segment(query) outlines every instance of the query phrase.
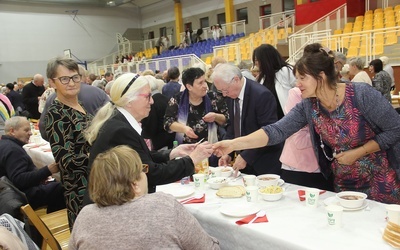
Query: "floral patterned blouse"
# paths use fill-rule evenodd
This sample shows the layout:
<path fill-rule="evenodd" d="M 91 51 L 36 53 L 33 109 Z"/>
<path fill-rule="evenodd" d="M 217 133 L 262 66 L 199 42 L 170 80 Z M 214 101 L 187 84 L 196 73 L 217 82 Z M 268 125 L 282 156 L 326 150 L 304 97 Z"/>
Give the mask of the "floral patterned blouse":
<path fill-rule="evenodd" d="M 88 113 L 84 114 L 62 103 L 56 99 L 49 108 L 45 120 L 46 133 L 49 139 L 53 155 L 59 166 L 61 182 L 65 190 L 64 194 L 66 202 L 69 224 L 71 228 L 79 212 L 83 207 L 83 197 L 85 193 L 87 185 L 89 171 L 88 170 L 88 163 L 89 145 L 84 138 L 83 131 L 88 126 L 92 116 Z"/>
<path fill-rule="evenodd" d="M 192 139 L 184 135 L 183 142 L 181 143 L 194 143 L 202 139 L 208 140 L 208 127 L 207 123 L 201 118 L 206 115 L 204 101 L 202 103 L 196 106 L 189 103 L 189 112 L 187 120 L 187 126 L 191 127 L 198 137 L 197 139 Z M 178 112 L 181 93 L 171 98 L 168 104 L 164 118 L 164 127 L 166 131 L 171 132 L 170 127 L 173 122 L 178 122 Z M 219 113 L 224 115 L 228 124 L 229 117 L 227 105 L 224 98 L 221 94 L 211 91 L 207 93 L 207 94 L 210 99 L 212 108 L 212 112 Z M 220 134 L 218 129 L 218 140 L 222 139 Z"/>
<path fill-rule="evenodd" d="M 334 160 L 331 165 L 334 176 L 335 186 L 335 191 L 359 191 L 367 194 L 369 199 L 375 200 L 380 202 L 389 203 L 400 204 L 400 182 L 397 177 L 395 170 L 389 167 L 386 151 L 379 151 L 365 156 L 359 159 L 352 165 L 343 165 Z M 331 112 L 328 111 L 318 104 L 316 99 L 313 100 L 313 112 L 312 114 L 316 132 L 321 135 L 324 142 L 338 153 L 359 147 L 375 137 L 375 134 L 367 121 L 362 115 L 356 104 L 353 85 L 346 85 L 345 97 L 343 102 L 338 109 Z"/>
<path fill-rule="evenodd" d="M 382 93 L 383 96 L 390 102 L 391 102 L 391 93 L 390 95 L 391 84 L 392 80 L 390 76 L 386 71 L 383 70 L 377 73 L 376 73 L 372 80 L 372 86 L 377 90 Z"/>

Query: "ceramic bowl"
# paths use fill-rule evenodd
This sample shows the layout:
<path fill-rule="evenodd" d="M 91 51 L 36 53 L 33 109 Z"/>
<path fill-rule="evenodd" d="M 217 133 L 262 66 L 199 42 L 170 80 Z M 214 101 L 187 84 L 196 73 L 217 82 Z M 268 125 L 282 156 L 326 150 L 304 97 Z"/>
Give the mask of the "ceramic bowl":
<path fill-rule="evenodd" d="M 212 189 L 218 189 L 222 187 L 227 186 L 228 182 L 228 179 L 225 177 L 215 177 L 208 179 L 207 182 Z"/>
<path fill-rule="evenodd" d="M 229 177 L 231 176 L 233 172 L 233 168 L 229 166 L 219 166 L 221 167 L 217 167 L 221 169 L 221 177 Z"/>
<path fill-rule="evenodd" d="M 263 174 L 265 175 L 261 175 L 257 176 L 258 185 L 261 187 L 276 186 L 277 186 L 280 178 L 280 176 L 275 174 Z"/>
<path fill-rule="evenodd" d="M 360 192 L 350 191 L 342 191 L 344 192 L 337 193 L 336 196 L 341 206 L 345 207 L 346 208 L 356 208 L 361 207 L 364 203 L 367 196 L 366 194 Z"/>
<path fill-rule="evenodd" d="M 269 201 L 276 201 L 281 199 L 283 195 L 284 189 L 284 188 L 277 186 L 267 186 L 269 187 L 261 188 L 258 191 L 264 200 Z"/>

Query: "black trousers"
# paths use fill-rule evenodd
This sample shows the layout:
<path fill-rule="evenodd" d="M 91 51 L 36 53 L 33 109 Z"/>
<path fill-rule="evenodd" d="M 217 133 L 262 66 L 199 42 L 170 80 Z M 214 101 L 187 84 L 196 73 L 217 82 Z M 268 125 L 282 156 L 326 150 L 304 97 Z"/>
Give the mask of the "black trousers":
<path fill-rule="evenodd" d="M 316 188 L 329 191 L 333 191 L 334 187 L 333 182 L 334 179 L 332 173 L 328 179 L 327 179 L 320 173 L 310 173 L 297 171 L 293 171 L 282 169 L 281 172 L 281 177 L 285 182 L 303 186 Z"/>
<path fill-rule="evenodd" d="M 38 186 L 31 188 L 25 192 L 29 202 L 33 209 L 36 209 L 40 207 L 47 206 L 47 214 L 59 210 L 64 209 L 66 206 L 64 195 L 64 189 L 60 182 L 53 181 L 46 184 L 41 184 Z"/>

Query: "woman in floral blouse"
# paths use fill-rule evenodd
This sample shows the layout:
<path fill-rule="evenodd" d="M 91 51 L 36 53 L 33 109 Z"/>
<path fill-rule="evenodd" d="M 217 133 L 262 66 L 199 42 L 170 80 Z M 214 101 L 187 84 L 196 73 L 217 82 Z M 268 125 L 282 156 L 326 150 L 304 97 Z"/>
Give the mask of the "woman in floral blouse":
<path fill-rule="evenodd" d="M 194 143 L 202 139 L 213 143 L 219 140 L 218 126 L 225 126 L 229 118 L 228 110 L 223 96 L 213 92 L 208 92 L 208 87 L 205 78 L 205 74 L 203 70 L 199 68 L 189 68 L 182 73 L 182 81 L 186 89 L 174 97 L 170 99 L 165 115 L 164 128 L 170 132 L 176 132 L 176 140 L 180 143 Z"/>

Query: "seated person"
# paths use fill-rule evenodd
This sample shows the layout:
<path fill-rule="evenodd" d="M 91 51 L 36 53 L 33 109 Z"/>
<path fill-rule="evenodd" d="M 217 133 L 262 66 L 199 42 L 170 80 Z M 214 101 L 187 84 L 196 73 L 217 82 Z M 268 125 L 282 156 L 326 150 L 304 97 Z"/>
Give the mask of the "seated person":
<path fill-rule="evenodd" d="M 19 189 L 26 195 L 30 205 L 35 209 L 46 205 L 48 213 L 65 208 L 65 203 L 63 194 L 64 190 L 59 182 L 50 181 L 49 177 L 53 174 L 59 171 L 57 163 L 53 163 L 48 166 L 37 169 L 32 160 L 23 148 L 23 145 L 28 143 L 29 139 L 32 134 L 29 121 L 25 117 L 15 116 L 5 122 L 5 135 L 2 136 L 0 142 L 0 177 L 5 176 Z"/>
<path fill-rule="evenodd" d="M 69 249 L 206 249 L 219 249 L 219 244 L 217 240 L 206 233 L 195 218 L 178 202 L 170 195 L 162 193 L 147 194 L 148 189 L 147 178 L 148 164 L 143 165 L 137 152 L 129 147 L 124 145 L 115 147 L 97 155 L 92 165 L 89 184 L 90 197 L 95 203 L 86 206 L 82 209 L 75 222 L 69 244 Z"/>

